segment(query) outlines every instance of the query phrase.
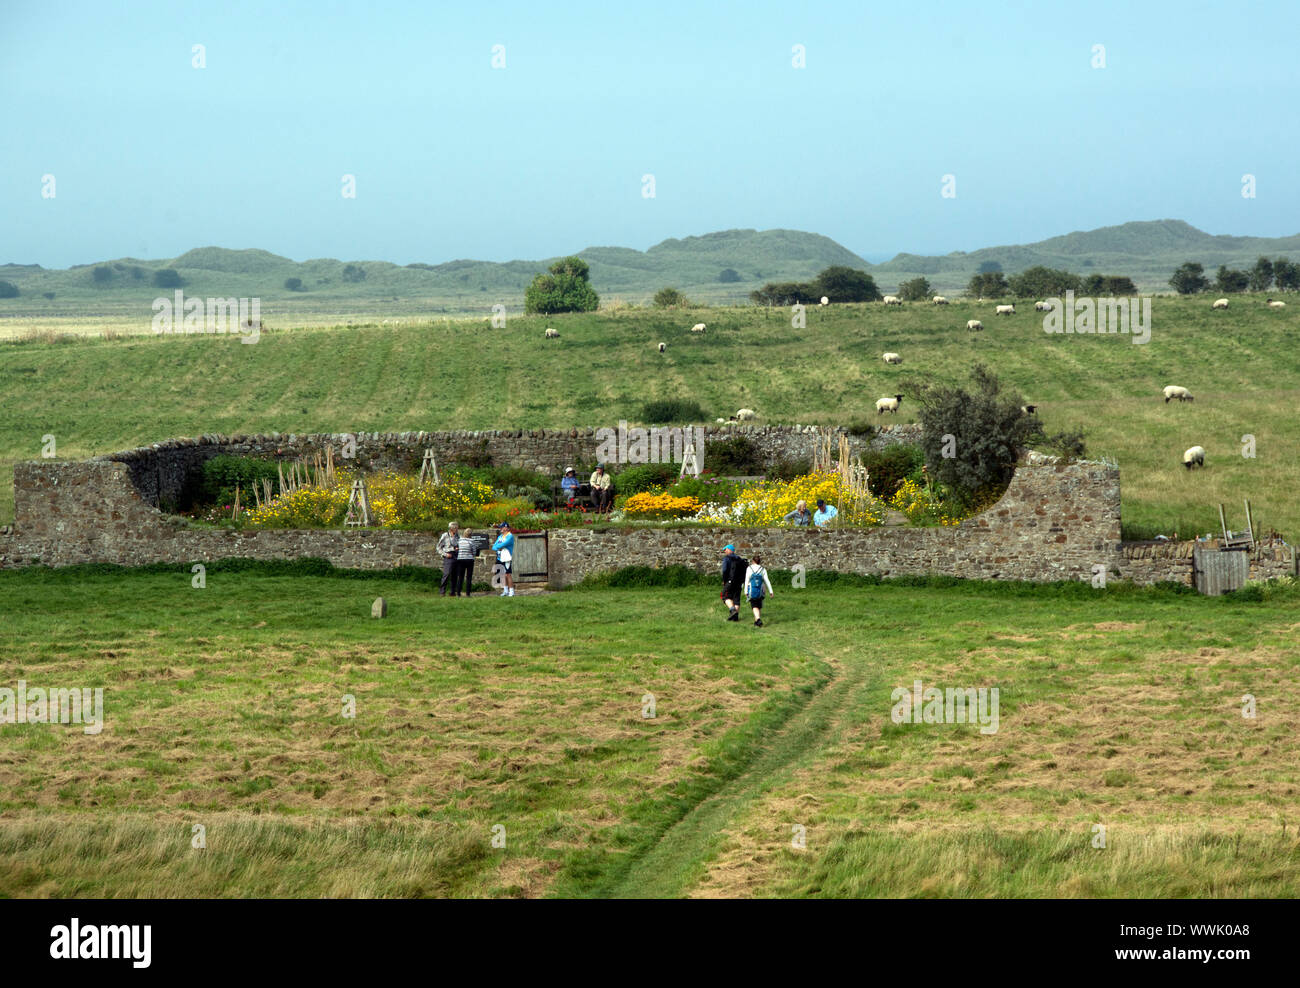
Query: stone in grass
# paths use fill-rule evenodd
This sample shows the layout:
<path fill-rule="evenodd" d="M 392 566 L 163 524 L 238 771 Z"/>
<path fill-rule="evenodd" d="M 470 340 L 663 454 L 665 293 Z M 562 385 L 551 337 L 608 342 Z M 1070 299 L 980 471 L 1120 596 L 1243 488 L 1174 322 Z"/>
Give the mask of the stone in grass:
<path fill-rule="evenodd" d="M 387 616 L 387 612 L 388 606 L 385 598 L 379 597 L 373 601 L 371 613 L 373 618 L 383 618 Z"/>

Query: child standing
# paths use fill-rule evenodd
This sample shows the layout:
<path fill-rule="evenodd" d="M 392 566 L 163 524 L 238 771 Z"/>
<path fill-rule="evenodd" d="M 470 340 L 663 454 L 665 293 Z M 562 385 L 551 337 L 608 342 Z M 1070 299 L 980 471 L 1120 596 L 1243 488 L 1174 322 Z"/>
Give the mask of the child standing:
<path fill-rule="evenodd" d="M 750 603 L 754 616 L 754 623 L 756 627 L 763 627 L 761 611 L 765 596 L 774 594 L 766 568 L 762 565 L 761 554 L 755 554 L 751 563 L 746 570 L 744 576 L 744 592 Z"/>

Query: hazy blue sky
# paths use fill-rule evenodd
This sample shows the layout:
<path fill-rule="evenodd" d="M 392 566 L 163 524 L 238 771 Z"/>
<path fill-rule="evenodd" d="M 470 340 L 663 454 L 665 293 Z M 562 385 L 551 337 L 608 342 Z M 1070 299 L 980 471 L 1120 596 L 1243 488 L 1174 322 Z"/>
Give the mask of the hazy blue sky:
<path fill-rule="evenodd" d="M 800 2 L 324 3 L 8 2 L 0 42 L 0 89 L 6 118 L 0 154 L 0 260 L 60 266 L 126 255 L 166 259 L 195 246 L 262 247 L 291 257 L 440 262 L 455 258 L 539 258 L 603 244 L 646 248 L 660 240 L 736 227 L 801 229 L 825 234 L 860 253 L 937 252 L 1019 242 L 1136 219 L 1181 218 L 1211 232 L 1276 236 L 1300 232 L 1297 0 L 1240 4 L 1179 2 L 865 4 Z M 1244 173 L 1257 176 L 1257 198 L 1240 195 Z M 944 174 L 956 175 L 956 199 L 939 195 Z M 341 196 L 343 174 L 356 175 L 356 199 Z M 206 69 L 191 67 L 194 44 L 206 45 Z M 44 174 L 55 175 L 56 198 L 40 196 Z M 1105 45 L 1106 68 L 1092 68 L 1094 44 Z M 791 67 L 795 44 L 806 47 L 806 68 Z M 505 45 L 505 68 L 490 65 L 496 44 Z M 646 173 L 655 175 L 655 198 L 641 196 Z"/>

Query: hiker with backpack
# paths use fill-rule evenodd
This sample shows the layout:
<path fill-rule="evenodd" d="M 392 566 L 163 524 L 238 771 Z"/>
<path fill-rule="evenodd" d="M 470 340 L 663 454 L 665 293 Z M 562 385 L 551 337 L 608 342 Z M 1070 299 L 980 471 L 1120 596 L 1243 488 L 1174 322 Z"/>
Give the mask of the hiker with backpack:
<path fill-rule="evenodd" d="M 761 554 L 756 554 L 745 572 L 744 581 L 744 590 L 754 614 L 754 623 L 756 627 L 762 627 L 763 623 L 761 615 L 761 610 L 765 596 L 772 595 L 773 591 L 767 572 L 761 561 Z"/>
<path fill-rule="evenodd" d="M 742 596 L 744 587 L 744 574 L 746 570 L 747 561 L 735 553 L 735 546 L 729 543 L 723 549 L 722 580 L 723 584 L 720 597 L 728 609 L 727 621 L 738 621 L 739 613 L 738 603 Z"/>

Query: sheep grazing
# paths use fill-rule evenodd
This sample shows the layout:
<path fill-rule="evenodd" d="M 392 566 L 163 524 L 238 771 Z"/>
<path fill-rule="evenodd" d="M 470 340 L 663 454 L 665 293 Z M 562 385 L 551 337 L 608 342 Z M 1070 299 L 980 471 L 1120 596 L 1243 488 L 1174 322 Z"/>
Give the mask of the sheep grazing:
<path fill-rule="evenodd" d="M 693 333 L 704 333 L 706 329 L 706 325 L 703 323 L 697 323 L 689 330 Z"/>
<path fill-rule="evenodd" d="M 900 404 L 903 398 L 902 394 L 897 394 L 891 398 L 889 397 L 877 399 L 876 408 L 878 415 L 887 412 L 897 413 Z"/>
<path fill-rule="evenodd" d="M 753 409 L 743 408 L 738 410 L 735 417 L 737 421 L 748 421 L 756 418 L 756 413 Z"/>
<path fill-rule="evenodd" d="M 1226 298 L 1219 298 L 1213 302 L 1212 307 L 1214 309 L 1227 309 L 1229 306 L 1229 300 Z"/>
<path fill-rule="evenodd" d="M 658 353 L 663 354 L 666 350 L 666 343 L 661 341 L 658 345 Z"/>
<path fill-rule="evenodd" d="M 939 295 L 935 295 L 932 299 L 932 303 L 936 305 L 945 305 L 949 304 L 947 298 L 943 296 Z"/>
<path fill-rule="evenodd" d="M 1035 310 L 1042 312 L 1050 312 L 1053 308 L 1052 303 L 1045 301 L 1039 301 L 1035 303 Z"/>
<path fill-rule="evenodd" d="M 894 305 L 902 305 L 901 299 L 893 295 L 886 295 L 883 299 L 883 304 L 887 306 Z"/>
<path fill-rule="evenodd" d="M 1284 301 L 1268 299 L 1266 301 L 1267 307 L 1274 309 L 1281 309 L 1287 305 Z"/>
<path fill-rule="evenodd" d="M 1183 465 L 1190 471 L 1194 466 L 1203 467 L 1205 460 L 1205 451 L 1203 447 L 1196 445 L 1187 449 L 1183 455 Z"/>
<path fill-rule="evenodd" d="M 1175 399 L 1181 401 L 1193 401 L 1194 397 L 1187 388 L 1179 386 L 1170 385 L 1164 388 L 1163 392 L 1165 403 Z"/>
<path fill-rule="evenodd" d="M 1037 405 L 1023 405 L 1021 408 L 1022 413 L 1026 415 L 1033 415 L 1036 413 Z"/>
<path fill-rule="evenodd" d="M 983 323 L 979 320 L 971 319 L 966 324 L 967 331 L 982 331 L 984 328 Z"/>
<path fill-rule="evenodd" d="M 560 335 L 556 329 L 552 328 L 546 328 L 545 333 L 545 338 L 550 339 L 555 338 L 559 338 Z"/>
<path fill-rule="evenodd" d="M 1015 315 L 1015 309 L 1014 304 L 1007 304 L 1005 305 L 999 305 L 995 306 L 995 315 Z"/>
<path fill-rule="evenodd" d="M 819 303 L 820 306 L 826 306 L 830 303 L 828 297 L 824 296 L 820 298 Z"/>
<path fill-rule="evenodd" d="M 900 364 L 902 360 L 901 356 L 894 352 L 887 352 L 883 354 L 882 359 L 889 364 Z"/>

